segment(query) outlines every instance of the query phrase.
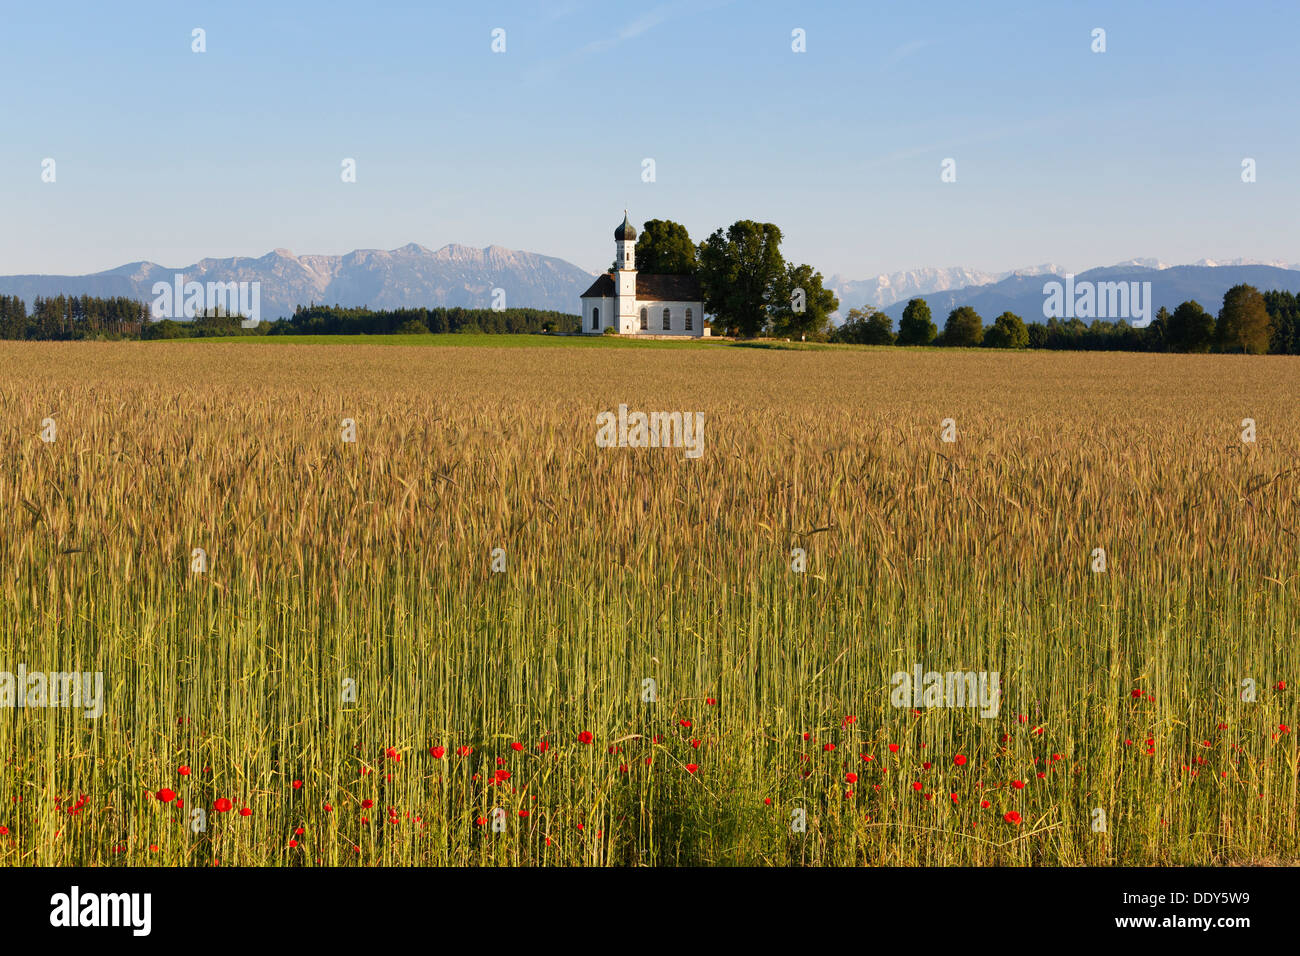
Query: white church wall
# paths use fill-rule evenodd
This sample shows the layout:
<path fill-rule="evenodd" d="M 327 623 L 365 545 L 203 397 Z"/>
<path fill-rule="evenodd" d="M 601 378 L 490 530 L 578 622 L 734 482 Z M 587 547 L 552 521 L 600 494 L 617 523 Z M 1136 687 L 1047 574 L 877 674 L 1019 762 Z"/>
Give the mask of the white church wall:
<path fill-rule="evenodd" d="M 636 305 L 635 330 L 638 334 L 653 335 L 674 335 L 703 337 L 703 323 L 702 306 L 701 302 L 646 300 L 639 300 Z M 688 308 L 692 310 L 692 328 L 689 332 L 685 328 L 685 313 Z M 640 325 L 640 308 L 647 308 L 647 328 L 642 329 Z M 665 308 L 669 309 L 669 329 L 663 328 L 663 312 Z"/>
<path fill-rule="evenodd" d="M 603 298 L 582 298 L 582 332 L 590 334 L 598 334 L 612 326 L 615 318 L 615 302 L 613 298 L 607 297 Z M 593 330 L 593 313 L 598 310 L 601 327 L 597 330 Z"/>

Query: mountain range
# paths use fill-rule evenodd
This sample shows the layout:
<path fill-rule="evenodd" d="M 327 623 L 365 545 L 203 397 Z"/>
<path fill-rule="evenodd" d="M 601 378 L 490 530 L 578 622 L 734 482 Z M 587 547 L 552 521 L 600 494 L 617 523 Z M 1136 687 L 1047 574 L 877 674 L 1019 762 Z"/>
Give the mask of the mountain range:
<path fill-rule="evenodd" d="M 260 282 L 261 316 L 267 319 L 291 316 L 298 305 L 321 304 L 385 309 L 427 306 L 486 308 L 494 306 L 494 289 L 504 290 L 504 305 L 577 313 L 579 296 L 591 284 L 594 275 L 562 259 L 493 245 L 482 249 L 453 243 L 434 250 L 412 243 L 393 250 L 356 250 L 341 256 L 301 255 L 279 248 L 261 257 L 207 258 L 187 266 L 171 268 L 143 260 L 91 275 L 0 275 L 0 294 L 17 295 L 30 304 L 36 297 L 60 295 L 125 296 L 152 303 L 155 282 L 172 283 L 179 272 L 186 282 Z M 839 296 L 841 318 L 851 308 L 874 305 L 897 320 L 909 298 L 926 298 L 938 325 L 956 305 L 971 305 L 989 322 L 1003 311 L 1013 311 L 1028 321 L 1042 320 L 1044 281 L 1065 275 L 1064 267 L 1047 263 L 997 274 L 964 268 L 924 268 L 853 280 L 833 275 L 825 284 Z M 1193 299 L 1216 312 L 1225 290 L 1244 281 L 1261 288 L 1300 291 L 1300 263 L 1212 260 L 1174 267 L 1155 259 L 1131 259 L 1113 266 L 1077 273 L 1076 281 L 1152 281 L 1153 310 Z"/>
<path fill-rule="evenodd" d="M 412 243 L 393 250 L 357 250 L 341 256 L 297 255 L 279 248 L 259 258 L 204 259 L 187 266 L 172 269 L 144 260 L 94 274 L 78 276 L 20 275 L 0 277 L 0 294 L 17 295 L 30 304 L 35 297 L 60 295 L 125 296 L 152 303 L 155 282 L 173 283 L 175 274 L 183 274 L 185 282 L 260 282 L 261 318 L 291 317 L 297 305 L 319 304 L 369 307 L 379 309 L 428 306 L 488 308 L 494 304 L 493 289 L 503 289 L 505 307 L 528 307 L 577 313 L 579 296 L 593 281 L 593 275 L 561 259 L 494 246 L 479 248 L 453 244 L 434 250 Z"/>
<path fill-rule="evenodd" d="M 1150 297 L 1142 296 L 1144 307 L 1149 304 L 1150 318 L 1162 307 L 1172 311 L 1184 301 L 1195 300 L 1210 313 L 1218 313 L 1226 290 L 1238 284 L 1251 284 L 1261 291 L 1284 290 L 1300 292 L 1300 269 L 1258 264 L 1163 266 L 1159 268 L 1124 263 L 1115 266 L 1088 270 L 1074 275 L 1073 284 L 1077 289 L 1084 283 L 1150 283 Z M 941 329 L 949 312 L 959 306 L 972 306 L 988 325 L 1003 311 L 1013 312 L 1027 322 L 1045 322 L 1046 283 L 1055 281 L 1064 283 L 1065 272 L 1046 274 L 1014 273 L 996 282 L 918 295 L 929 305 L 934 321 Z M 901 300 L 882 310 L 897 322 L 907 304 Z"/>
<path fill-rule="evenodd" d="M 1053 262 L 1036 266 L 993 273 L 959 267 L 949 268 L 929 268 L 882 274 L 867 279 L 853 280 L 836 275 L 827 280 L 826 285 L 837 293 L 843 314 L 849 309 L 870 306 L 889 312 L 891 306 L 933 293 L 989 286 L 1020 276 L 1062 276 L 1069 270 Z M 1290 270 L 1300 270 L 1300 263 L 1291 264 L 1281 261 L 1266 262 L 1239 258 L 1228 260 L 1203 259 L 1190 265 L 1215 268 L 1249 265 L 1264 265 Z M 1155 258 L 1134 258 L 1116 264 L 1110 268 L 1132 267 L 1159 270 L 1165 270 L 1174 267 Z"/>

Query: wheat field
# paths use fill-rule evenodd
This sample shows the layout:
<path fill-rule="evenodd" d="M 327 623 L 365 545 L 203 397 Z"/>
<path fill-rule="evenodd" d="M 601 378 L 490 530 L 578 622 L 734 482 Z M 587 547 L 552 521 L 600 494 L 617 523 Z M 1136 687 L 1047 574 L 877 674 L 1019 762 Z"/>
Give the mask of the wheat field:
<path fill-rule="evenodd" d="M 102 714 L 0 698 L 0 862 L 7 866 L 810 865 L 1218 864 L 1294 857 L 1298 848 L 1296 718 L 1300 363 L 1293 358 L 883 349 L 763 350 L 724 346 L 670 349 L 0 342 L 0 671 L 102 673 Z M 597 448 L 596 415 L 618 408 L 702 412 L 705 444 L 697 461 L 672 448 Z M 924 671 L 997 673 L 1002 697 L 995 717 L 963 706 L 894 706 L 891 675 Z"/>

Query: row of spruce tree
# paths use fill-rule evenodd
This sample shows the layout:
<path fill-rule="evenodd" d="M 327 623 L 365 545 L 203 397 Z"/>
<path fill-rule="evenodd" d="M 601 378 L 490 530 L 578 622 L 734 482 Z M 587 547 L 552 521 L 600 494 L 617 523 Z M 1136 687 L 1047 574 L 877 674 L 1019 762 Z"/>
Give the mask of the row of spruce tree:
<path fill-rule="evenodd" d="M 1261 292 L 1250 285 L 1238 285 L 1227 291 L 1217 317 L 1193 300 L 1181 303 L 1172 313 L 1162 306 L 1148 326 L 1137 328 L 1123 321 L 1060 319 L 1028 323 L 1012 312 L 1003 312 L 987 328 L 981 316 L 968 305 L 951 310 L 942 330 L 937 329 L 927 302 L 919 298 L 908 301 L 895 333 L 890 317 L 872 308 L 851 310 L 842 324 L 827 331 L 825 339 L 834 342 L 876 345 L 925 345 L 1019 349 L 1198 352 L 1300 354 L 1300 297 L 1288 291 Z"/>
<path fill-rule="evenodd" d="M 0 339 L 66 340 L 170 339 L 249 335 L 443 333 L 525 333 L 578 331 L 580 317 L 556 311 L 521 308 L 499 310 L 450 307 L 379 310 L 333 306 L 300 306 L 291 318 L 260 322 L 256 327 L 244 328 L 241 317 L 217 310 L 185 321 L 152 320 L 146 303 L 123 297 L 105 298 L 78 296 L 37 297 L 30 313 L 21 297 L 0 295 Z"/>

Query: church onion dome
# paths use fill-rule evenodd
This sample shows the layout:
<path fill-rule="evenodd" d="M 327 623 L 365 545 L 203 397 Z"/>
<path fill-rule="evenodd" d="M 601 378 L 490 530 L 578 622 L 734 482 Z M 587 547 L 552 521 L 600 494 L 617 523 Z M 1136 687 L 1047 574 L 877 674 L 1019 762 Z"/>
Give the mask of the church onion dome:
<path fill-rule="evenodd" d="M 625 216 L 623 222 L 615 229 L 614 238 L 618 241 L 628 241 L 635 240 L 637 236 L 636 230 L 628 219 L 627 214 L 625 209 Z"/>

